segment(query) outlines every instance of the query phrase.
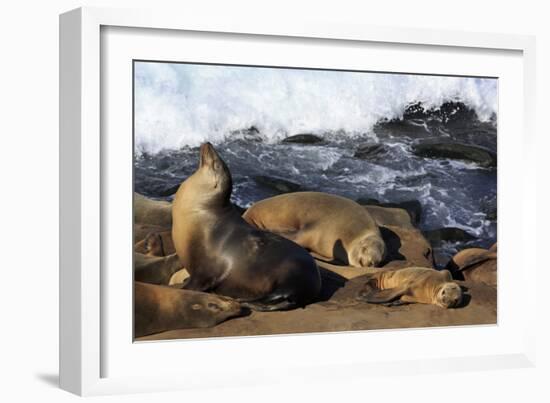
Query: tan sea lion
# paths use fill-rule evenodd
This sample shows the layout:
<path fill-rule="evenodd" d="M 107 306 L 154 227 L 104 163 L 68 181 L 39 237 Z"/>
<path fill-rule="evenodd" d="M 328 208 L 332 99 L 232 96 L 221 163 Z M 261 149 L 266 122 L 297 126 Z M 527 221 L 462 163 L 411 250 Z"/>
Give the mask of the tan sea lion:
<path fill-rule="evenodd" d="M 174 289 L 169 287 L 149 284 L 134 281 L 134 337 L 139 337 L 168 330 L 188 328 L 202 328 L 214 326 L 230 318 L 239 316 L 245 313 L 238 302 L 226 297 L 194 291 Z"/>
<path fill-rule="evenodd" d="M 457 253 L 448 263 L 445 268 L 453 273 L 453 278 L 460 280 L 468 280 L 476 282 L 481 282 L 491 286 L 496 287 L 497 283 L 497 244 L 495 243 L 489 250 L 481 248 L 467 248 Z"/>
<path fill-rule="evenodd" d="M 133 201 L 134 207 L 134 223 L 146 224 L 153 225 L 165 228 L 171 228 L 172 224 L 171 203 L 164 201 L 159 201 L 148 198 L 135 192 Z"/>
<path fill-rule="evenodd" d="M 175 197 L 172 210 L 173 218 L 172 234 L 176 252 L 190 276 L 183 288 L 200 291 L 208 291 L 234 298 L 245 303 L 251 308 L 257 310 L 282 310 L 303 306 L 315 300 L 320 290 L 320 276 L 319 271 L 311 255 L 297 244 L 275 234 L 257 229 L 248 224 L 230 202 L 232 183 L 230 171 L 209 142 L 201 146 L 199 168 L 180 185 Z"/>
<path fill-rule="evenodd" d="M 394 270 L 385 270 L 369 275 L 370 278 L 358 295 L 357 299 L 371 303 L 388 303 L 397 300 L 402 303 L 416 303 L 433 304 L 445 308 L 457 307 L 462 302 L 462 290 L 460 286 L 453 281 L 451 274 L 448 270 L 439 271 L 430 268 L 412 267 Z"/>
<path fill-rule="evenodd" d="M 243 218 L 248 222 L 258 228 L 276 233 L 327 259 L 356 267 L 369 267 L 378 266 L 385 257 L 385 245 L 378 227 L 368 210 L 351 200 L 340 196 L 318 192 L 298 192 L 285 194 L 262 200 L 254 204 L 244 213 Z"/>
<path fill-rule="evenodd" d="M 135 252 L 144 254 L 150 256 L 165 256 L 170 255 L 175 253 L 175 248 L 173 244 L 171 230 L 166 230 L 168 231 L 151 232 L 146 235 L 145 238 L 136 243 L 134 247 Z"/>
<path fill-rule="evenodd" d="M 173 254 L 168 256 L 162 257 L 147 256 L 139 253 L 134 253 L 134 280 L 153 284 L 168 285 L 173 274 L 179 271 L 184 267 L 181 263 L 177 255 Z"/>

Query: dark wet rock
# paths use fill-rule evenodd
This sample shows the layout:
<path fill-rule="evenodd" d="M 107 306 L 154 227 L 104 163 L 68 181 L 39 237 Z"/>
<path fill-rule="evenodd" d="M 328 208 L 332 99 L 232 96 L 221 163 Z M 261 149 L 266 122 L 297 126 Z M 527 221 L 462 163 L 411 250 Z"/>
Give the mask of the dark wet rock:
<path fill-rule="evenodd" d="M 416 120 L 410 121 L 398 119 L 393 120 L 383 121 L 376 123 L 372 130 L 377 134 L 382 135 L 404 135 L 413 138 L 421 138 L 430 137 L 431 133 L 425 125 Z"/>
<path fill-rule="evenodd" d="M 181 183 L 173 184 L 172 185 L 161 180 L 150 180 L 144 183 L 140 183 L 140 185 L 135 187 L 135 191 L 146 196 L 156 198 L 166 198 L 175 194 Z"/>
<path fill-rule="evenodd" d="M 376 143 L 372 144 L 363 144 L 358 147 L 354 153 L 354 157 L 365 160 L 377 160 L 382 157 L 386 155 L 388 151 L 386 147 L 382 144 L 378 144 Z"/>
<path fill-rule="evenodd" d="M 307 133 L 302 133 L 304 134 L 298 134 L 290 136 L 282 140 L 282 143 L 307 144 L 316 144 L 325 143 L 324 139 L 316 135 Z"/>
<path fill-rule="evenodd" d="M 245 129 L 237 130 L 233 132 L 232 133 L 233 136 L 240 137 L 245 140 L 247 141 L 256 142 L 261 142 L 262 138 L 259 129 L 254 126 Z"/>
<path fill-rule="evenodd" d="M 492 209 L 486 212 L 486 219 L 490 220 L 491 221 L 496 221 L 497 219 L 497 209 L 495 208 Z"/>
<path fill-rule="evenodd" d="M 288 181 L 284 179 L 266 176 L 263 175 L 253 176 L 254 181 L 259 185 L 265 188 L 276 191 L 278 193 L 288 193 L 303 190 L 302 186 L 293 182 Z"/>
<path fill-rule="evenodd" d="M 232 203 L 233 207 L 240 215 L 244 214 L 244 213 L 246 210 L 246 208 L 240 206 L 234 203 Z"/>
<path fill-rule="evenodd" d="M 459 143 L 444 143 L 429 142 L 417 144 L 412 146 L 412 150 L 415 155 L 426 158 L 444 158 L 468 161 L 474 162 L 483 167 L 496 167 L 497 161 L 497 157 L 495 153 L 482 147 Z"/>
<path fill-rule="evenodd" d="M 437 229 L 423 231 L 424 236 L 433 244 L 436 244 L 442 242 L 466 242 L 471 241 L 477 239 L 477 238 L 464 230 L 459 228 L 451 227 L 446 227 Z"/>
<path fill-rule="evenodd" d="M 365 206 L 369 205 L 374 206 L 378 206 L 390 208 L 398 208 L 406 210 L 410 217 L 412 223 L 416 226 L 418 226 L 420 222 L 422 214 L 422 207 L 421 203 L 417 200 L 410 200 L 399 202 L 391 203 L 393 202 L 381 202 L 376 199 L 370 198 L 360 198 L 355 201 L 359 204 Z"/>

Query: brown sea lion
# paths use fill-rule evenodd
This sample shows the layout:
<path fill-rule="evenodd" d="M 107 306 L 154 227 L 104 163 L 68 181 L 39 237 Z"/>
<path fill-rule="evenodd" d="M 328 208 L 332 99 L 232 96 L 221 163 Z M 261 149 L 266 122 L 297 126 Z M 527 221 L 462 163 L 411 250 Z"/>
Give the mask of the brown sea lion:
<path fill-rule="evenodd" d="M 173 244 L 171 230 L 166 231 L 150 232 L 145 237 L 145 238 L 136 243 L 134 247 L 135 252 L 144 254 L 150 256 L 165 256 L 170 255 L 175 253 L 175 248 Z"/>
<path fill-rule="evenodd" d="M 476 282 L 481 282 L 491 286 L 496 287 L 497 283 L 497 244 L 495 243 L 489 250 L 481 248 L 468 248 L 461 251 L 451 258 L 445 268 L 453 273 L 453 277 L 458 280 L 468 280 Z"/>
<path fill-rule="evenodd" d="M 243 216 L 246 221 L 258 228 L 276 233 L 331 261 L 338 261 L 344 264 L 356 267 L 375 267 L 381 263 L 385 255 L 385 245 L 378 227 L 368 210 L 351 200 L 340 196 L 318 192 L 298 192 L 285 194 L 262 200 L 252 205 Z"/>
<path fill-rule="evenodd" d="M 460 286 L 454 282 L 450 272 L 446 270 L 438 271 L 430 268 L 412 267 L 401 269 L 380 271 L 371 275 L 365 286 L 360 292 L 357 299 L 371 303 L 388 303 L 397 300 L 402 303 L 416 303 L 433 304 L 445 308 L 450 308 L 458 306 L 462 300 L 462 290 Z"/>
<path fill-rule="evenodd" d="M 230 171 L 209 142 L 200 147 L 200 160 L 198 170 L 181 184 L 176 194 L 172 208 L 173 220 L 172 234 L 176 252 L 190 276 L 183 288 L 200 291 L 208 291 L 235 298 L 256 310 L 280 310 L 303 306 L 315 300 L 320 290 L 320 273 L 311 255 L 298 245 L 282 237 L 253 227 L 246 222 L 230 202 L 232 183 Z"/>
<path fill-rule="evenodd" d="M 138 253 L 134 253 L 134 280 L 153 284 L 168 285 L 173 274 L 181 270 L 183 267 L 177 255 L 175 254 L 163 257 L 158 257 L 148 256 Z"/>
<path fill-rule="evenodd" d="M 174 289 L 169 287 L 149 284 L 134 281 L 134 337 L 139 337 L 168 330 L 188 328 L 202 328 L 214 326 L 230 318 L 239 316 L 245 313 L 238 302 L 226 297 L 195 291 Z"/>
<path fill-rule="evenodd" d="M 164 228 L 171 228 L 172 224 L 171 203 L 164 201 L 159 201 L 148 198 L 135 192 L 133 201 L 134 207 L 134 223 L 154 225 Z"/>

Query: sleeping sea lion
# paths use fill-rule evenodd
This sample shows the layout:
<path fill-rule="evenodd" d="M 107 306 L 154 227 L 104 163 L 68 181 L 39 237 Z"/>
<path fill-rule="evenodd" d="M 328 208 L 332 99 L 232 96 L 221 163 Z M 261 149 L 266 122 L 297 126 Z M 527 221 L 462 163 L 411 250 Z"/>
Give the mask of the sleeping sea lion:
<path fill-rule="evenodd" d="M 176 194 L 172 208 L 173 221 L 172 236 L 177 254 L 190 276 L 184 285 L 185 289 L 211 292 L 235 298 L 255 310 L 282 310 L 303 306 L 315 300 L 320 290 L 321 283 L 319 271 L 311 255 L 296 243 L 275 234 L 260 230 L 248 224 L 230 202 L 232 179 L 229 169 L 209 142 L 200 146 L 200 160 L 198 170 L 181 184 Z"/>
<path fill-rule="evenodd" d="M 168 285 L 173 274 L 183 269 L 183 267 L 177 255 L 173 254 L 168 256 L 162 257 L 147 256 L 139 253 L 134 253 L 134 280 L 153 284 Z"/>
<path fill-rule="evenodd" d="M 352 200 L 339 196 L 318 192 L 297 192 L 285 194 L 262 200 L 252 205 L 243 216 L 246 221 L 260 229 L 271 231 L 295 242 L 325 259 L 339 262 L 356 267 L 377 267 L 384 258 L 386 250 L 379 228 L 369 211 Z"/>
<path fill-rule="evenodd" d="M 150 256 L 167 256 L 175 253 L 175 249 L 173 244 L 171 230 L 164 231 L 149 232 L 145 237 L 145 238 L 136 243 L 134 247 L 135 252 Z"/>
<path fill-rule="evenodd" d="M 467 280 L 484 283 L 490 286 L 496 287 L 497 283 L 497 244 L 495 243 L 490 249 L 476 248 L 468 248 L 461 251 L 454 255 L 448 263 L 445 268 L 450 271 L 455 279 L 462 280 Z"/>
<path fill-rule="evenodd" d="M 150 199 L 138 193 L 134 193 L 133 203 L 134 207 L 134 223 L 154 225 L 165 228 L 171 228 L 172 223 L 171 206 L 170 202 Z"/>
<path fill-rule="evenodd" d="M 445 308 L 450 308 L 457 307 L 462 301 L 462 290 L 460 286 L 453 281 L 451 274 L 448 270 L 439 271 L 429 268 L 413 267 L 403 269 L 379 271 L 379 272 L 369 275 L 369 279 L 358 295 L 357 299 L 371 303 L 389 303 L 397 300 L 401 303 L 416 303 L 433 304 Z"/>
<path fill-rule="evenodd" d="M 187 290 L 181 290 L 159 285 L 153 285 L 134 281 L 134 337 L 139 337 L 168 330 L 188 328 L 202 328 L 214 326 L 230 318 L 242 315 L 246 313 L 237 301 L 222 296 Z"/>

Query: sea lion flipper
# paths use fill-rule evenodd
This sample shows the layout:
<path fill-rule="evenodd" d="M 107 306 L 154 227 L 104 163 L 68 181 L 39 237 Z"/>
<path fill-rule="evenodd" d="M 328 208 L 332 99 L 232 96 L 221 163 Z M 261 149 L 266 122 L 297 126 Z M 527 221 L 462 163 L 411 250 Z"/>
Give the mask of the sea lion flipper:
<path fill-rule="evenodd" d="M 269 311 L 282 310 L 288 310 L 296 308 L 297 306 L 296 302 L 289 300 L 286 296 L 280 295 L 271 295 L 264 298 L 258 300 L 248 301 L 239 301 L 243 307 L 248 308 L 252 310 L 265 312 Z"/>
<path fill-rule="evenodd" d="M 408 288 L 403 286 L 382 290 L 373 287 L 368 284 L 358 295 L 357 299 L 367 302 L 372 303 L 376 303 L 378 304 L 391 302 L 399 298 L 407 293 Z"/>

